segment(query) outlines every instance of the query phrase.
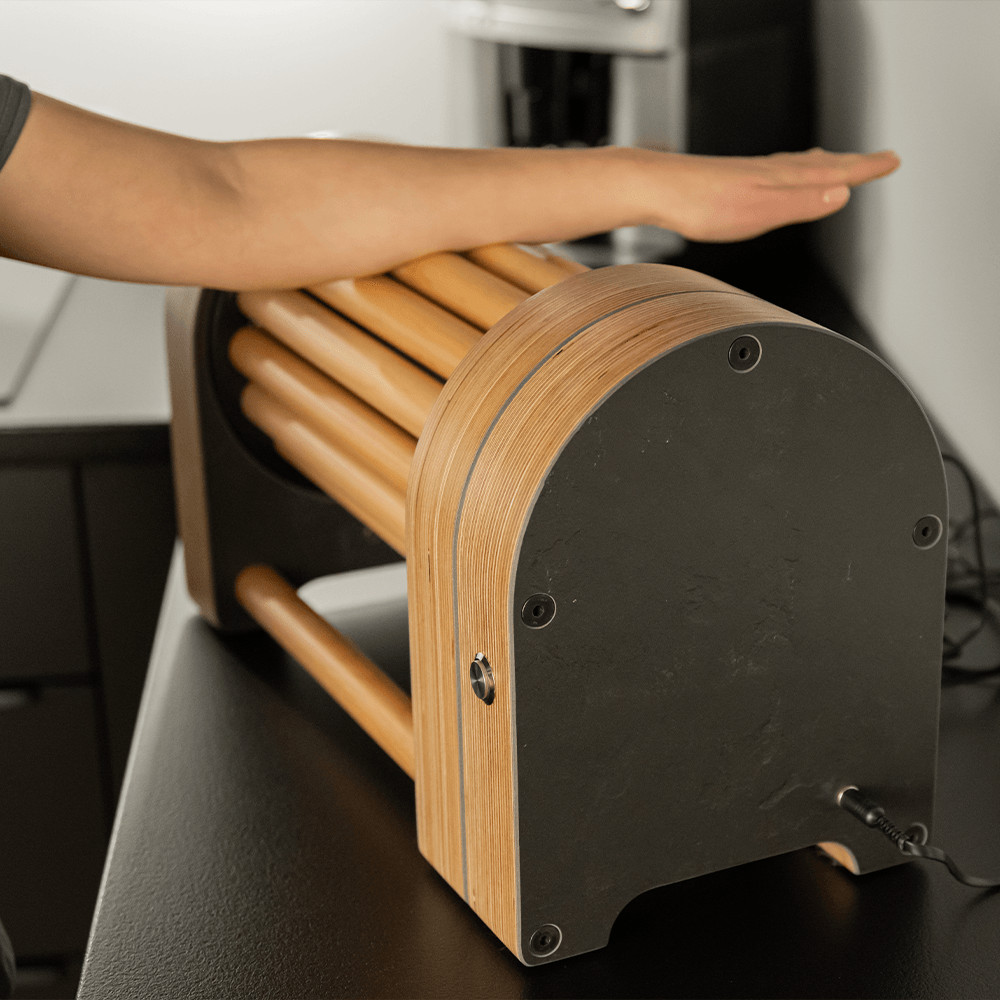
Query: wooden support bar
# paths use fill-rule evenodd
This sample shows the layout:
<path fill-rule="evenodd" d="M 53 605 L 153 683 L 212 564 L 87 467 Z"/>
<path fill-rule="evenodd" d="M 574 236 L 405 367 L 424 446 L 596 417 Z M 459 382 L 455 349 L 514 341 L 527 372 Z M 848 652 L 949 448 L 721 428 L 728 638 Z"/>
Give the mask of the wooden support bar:
<path fill-rule="evenodd" d="M 488 329 L 528 296 L 525 291 L 454 253 L 434 253 L 405 264 L 392 271 L 392 275 L 424 295 L 484 330 Z"/>
<path fill-rule="evenodd" d="M 312 427 L 253 383 L 249 383 L 241 397 L 241 408 L 250 421 L 270 436 L 280 454 L 307 477 L 405 557 L 405 495 L 372 471 L 367 464 L 340 450 Z"/>
<path fill-rule="evenodd" d="M 532 294 L 566 279 L 570 275 L 567 270 L 542 254 L 511 244 L 495 244 L 467 251 L 464 256 L 480 266 Z"/>
<path fill-rule="evenodd" d="M 289 351 L 261 330 L 244 326 L 230 340 L 229 357 L 237 370 L 323 433 L 332 444 L 363 462 L 404 494 L 417 440 L 391 421 Z"/>
<path fill-rule="evenodd" d="M 311 287 L 310 291 L 333 307 L 436 373 L 447 379 L 472 347 L 481 339 L 481 331 L 404 285 L 384 275 L 372 277 L 338 280 Z"/>
<path fill-rule="evenodd" d="M 412 700 L 349 640 L 301 600 L 295 590 L 272 568 L 264 565 L 251 565 L 242 570 L 235 582 L 236 597 L 246 610 L 283 648 L 289 652 L 411 778 L 415 776 Z"/>
<path fill-rule="evenodd" d="M 236 300 L 243 313 L 287 346 L 417 438 L 442 387 L 440 382 L 366 332 L 338 316 L 325 306 L 301 292 L 291 291 L 240 292 Z"/>

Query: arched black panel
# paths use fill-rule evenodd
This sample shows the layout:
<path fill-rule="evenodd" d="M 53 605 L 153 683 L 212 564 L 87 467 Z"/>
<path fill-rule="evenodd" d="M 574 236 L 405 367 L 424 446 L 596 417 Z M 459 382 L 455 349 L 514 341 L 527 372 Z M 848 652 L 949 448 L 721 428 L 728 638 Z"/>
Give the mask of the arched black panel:
<path fill-rule="evenodd" d="M 946 488 L 938 447 L 923 412 L 897 376 L 875 356 L 840 336 L 813 328 L 762 324 L 713 333 L 668 352 L 618 387 L 581 425 L 554 462 L 526 525 L 511 600 L 522 953 L 536 928 L 553 923 L 564 935 L 554 959 L 603 946 L 619 909 L 646 889 L 830 839 L 853 848 L 864 871 L 902 859 L 835 807 L 836 792 L 847 783 L 872 788 L 900 822 L 931 821 L 935 765 L 946 543 L 917 547 L 913 527 L 929 514 L 947 524 Z M 522 621 L 522 604 L 534 594 L 549 594 L 557 610 L 541 629 Z M 758 339 L 760 362 L 746 372 L 731 364 L 733 342 L 743 335 Z"/>

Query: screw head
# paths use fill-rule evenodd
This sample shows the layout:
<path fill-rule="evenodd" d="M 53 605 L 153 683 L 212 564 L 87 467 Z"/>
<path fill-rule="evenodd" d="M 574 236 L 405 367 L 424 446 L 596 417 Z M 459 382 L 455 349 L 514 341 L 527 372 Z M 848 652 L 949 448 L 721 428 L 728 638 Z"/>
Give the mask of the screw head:
<path fill-rule="evenodd" d="M 751 335 L 744 335 L 735 339 L 730 346 L 728 354 L 728 360 L 732 369 L 739 373 L 747 373 L 757 366 L 761 358 L 762 348 L 758 339 Z"/>
<path fill-rule="evenodd" d="M 495 683 L 491 667 L 486 657 L 481 653 L 477 653 L 470 666 L 470 679 L 473 691 L 477 697 L 487 705 L 492 703 L 495 697 Z"/>
<path fill-rule="evenodd" d="M 542 593 L 538 593 L 529 597 L 524 603 L 521 610 L 522 621 L 530 628 L 543 628 L 551 622 L 556 612 L 556 603 L 550 595 Z"/>
<path fill-rule="evenodd" d="M 933 547 L 943 534 L 943 528 L 941 520 L 933 515 L 928 515 L 919 519 L 913 529 L 912 536 L 913 542 L 918 548 L 925 549 Z"/>
<path fill-rule="evenodd" d="M 544 924 L 533 933 L 529 942 L 529 949 L 532 955 L 539 957 L 547 957 L 555 953 L 561 944 L 562 933 L 559 927 L 553 924 Z"/>

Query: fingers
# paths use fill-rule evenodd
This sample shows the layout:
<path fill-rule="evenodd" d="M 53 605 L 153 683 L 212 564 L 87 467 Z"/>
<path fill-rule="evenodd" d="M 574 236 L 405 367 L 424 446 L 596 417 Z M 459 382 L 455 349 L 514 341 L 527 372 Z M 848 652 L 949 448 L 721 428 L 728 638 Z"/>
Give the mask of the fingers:
<path fill-rule="evenodd" d="M 853 187 L 890 174 L 900 166 L 900 158 L 891 149 L 870 154 L 840 154 L 835 168 L 841 170 L 843 182 Z"/>
<path fill-rule="evenodd" d="M 815 186 L 832 187 L 844 184 L 856 186 L 892 173 L 900 164 L 900 159 L 892 150 L 886 150 L 868 154 L 838 154 L 815 148 L 803 153 L 779 154 L 761 159 L 767 163 L 766 176 L 761 178 L 764 182 L 778 186 Z"/>
<path fill-rule="evenodd" d="M 895 171 L 901 164 L 900 158 L 893 150 L 885 150 L 871 155 L 871 166 L 877 170 L 869 179 L 870 180 L 885 176 Z"/>
<path fill-rule="evenodd" d="M 691 239 L 707 242 L 726 242 L 748 239 L 787 225 L 812 221 L 832 214 L 844 207 L 850 197 L 850 186 L 843 184 L 824 189 L 820 186 L 759 186 L 734 194 L 717 205 L 714 211 L 698 220 L 698 224 L 681 233 Z"/>

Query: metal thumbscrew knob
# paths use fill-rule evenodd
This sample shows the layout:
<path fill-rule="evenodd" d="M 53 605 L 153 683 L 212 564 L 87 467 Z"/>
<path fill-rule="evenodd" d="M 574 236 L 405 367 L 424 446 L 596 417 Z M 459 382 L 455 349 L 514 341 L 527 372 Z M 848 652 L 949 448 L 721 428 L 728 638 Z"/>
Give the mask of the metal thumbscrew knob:
<path fill-rule="evenodd" d="M 491 704 L 495 697 L 495 683 L 491 667 L 486 657 L 481 653 L 477 653 L 470 666 L 470 678 L 474 694 L 487 705 Z"/>
<path fill-rule="evenodd" d="M 523 623 L 532 628 L 543 628 L 551 622 L 556 612 L 556 603 L 550 595 L 543 593 L 537 593 L 529 597 L 524 603 L 521 610 L 521 616 Z"/>
<path fill-rule="evenodd" d="M 746 373 L 755 368 L 760 360 L 762 350 L 760 342 L 753 335 L 744 335 L 735 339 L 730 346 L 728 354 L 728 360 L 732 369 L 739 373 Z"/>
<path fill-rule="evenodd" d="M 562 933 L 559 927 L 553 924 L 544 924 L 533 933 L 529 942 L 529 948 L 532 954 L 537 957 L 547 957 L 551 955 L 559 948 L 562 938 Z"/>
<path fill-rule="evenodd" d="M 912 536 L 914 544 L 919 548 L 924 549 L 934 546 L 940 538 L 943 532 L 942 520 L 933 515 L 928 515 L 919 519 L 913 529 Z"/>

